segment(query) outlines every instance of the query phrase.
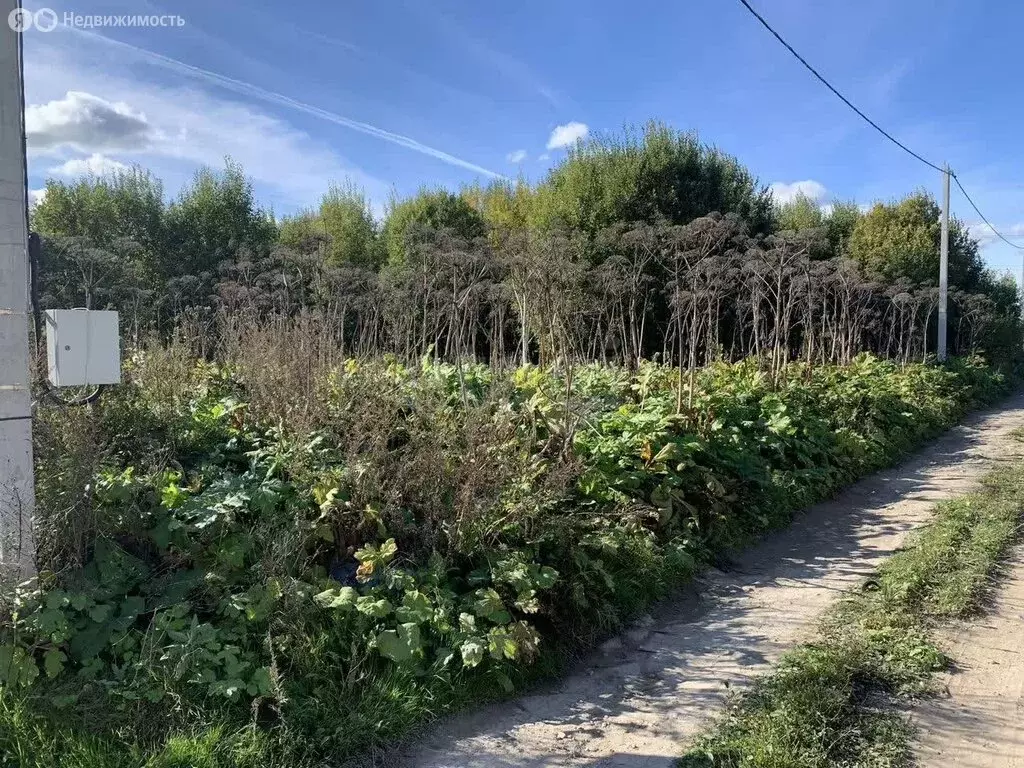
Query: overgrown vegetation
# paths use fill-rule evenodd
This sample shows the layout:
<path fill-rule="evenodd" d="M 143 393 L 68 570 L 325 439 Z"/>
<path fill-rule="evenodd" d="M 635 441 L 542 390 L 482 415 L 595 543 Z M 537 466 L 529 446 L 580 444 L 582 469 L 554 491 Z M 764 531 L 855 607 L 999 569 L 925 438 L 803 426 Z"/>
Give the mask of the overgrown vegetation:
<path fill-rule="evenodd" d="M 1013 286 L 983 271 L 976 243 L 953 221 L 950 253 L 952 362 L 935 365 L 937 210 L 926 194 L 861 212 L 855 204 L 838 204 L 827 214 L 806 198 L 781 206 L 737 160 L 687 135 L 654 123 L 642 131 L 580 144 L 539 183 L 422 191 L 376 220 L 358 189 L 334 185 L 316 209 L 279 221 L 258 206 L 241 168 L 202 172 L 173 202 L 145 170 L 49 184 L 31 222 L 43 238 L 37 283 L 39 306 L 117 307 L 126 337 L 126 382 L 86 409 L 55 409 L 42 400 L 36 414 L 38 579 L 3 590 L 0 630 L 0 766 L 302 768 L 340 760 L 389 741 L 439 713 L 517 689 L 616 629 L 712 559 L 787 521 L 795 511 L 904 453 L 1008 389 L 1004 374 L 1020 356 L 1021 321 Z"/>
<path fill-rule="evenodd" d="M 43 238 L 39 291 L 43 307 L 117 307 L 136 342 L 154 327 L 166 335 L 184 316 L 209 321 L 217 310 L 254 317 L 316 313 L 323 328 L 351 356 L 394 354 L 407 363 L 429 354 L 449 362 L 470 357 L 497 365 L 599 361 L 630 365 L 653 357 L 687 370 L 714 360 L 767 355 L 775 372 L 793 358 L 819 363 L 846 363 L 863 350 L 906 361 L 923 359 L 936 348 L 939 208 L 925 192 L 862 212 L 854 203 L 837 203 L 827 213 L 806 197 L 779 204 L 739 161 L 690 135 L 653 122 L 640 131 L 596 138 L 576 147 L 538 184 L 500 182 L 453 191 L 434 189 L 391 202 L 382 220 L 375 220 L 365 197 L 353 185 L 332 185 L 317 208 L 277 221 L 257 202 L 241 168 L 230 164 L 222 174 L 204 171 L 169 204 L 158 181 L 142 170 L 69 182 L 51 180 L 31 222 Z M 987 273 L 966 227 L 953 220 L 950 241 L 950 345 L 957 356 L 985 353 L 992 362 L 1014 357 L 1022 333 L 1014 283 Z"/>
<path fill-rule="evenodd" d="M 356 754 L 446 710 L 511 690 L 612 630 L 686 579 L 703 561 L 789 520 L 795 510 L 896 457 L 953 423 L 966 409 L 1006 392 L 1004 378 L 979 362 L 905 366 L 862 355 L 846 367 L 791 364 L 772 377 L 754 360 L 702 368 L 682 399 L 676 370 L 644 362 L 636 371 L 592 364 L 558 371 L 527 367 L 506 374 L 478 364 L 340 360 L 338 351 L 300 320 L 237 328 L 218 348 L 219 364 L 198 361 L 185 342 L 138 352 L 130 362 L 129 381 L 88 410 L 40 412 L 39 578 L 5 594 L 0 739 L 9 765 L 44 766 L 53 754 L 82 754 L 80 765 L 306 765 Z"/>
<path fill-rule="evenodd" d="M 1024 464 L 991 472 L 980 491 L 940 504 L 931 523 L 916 536 L 909 548 L 889 558 L 863 592 L 844 601 L 827 617 L 818 640 L 789 654 L 772 673 L 739 698 L 722 723 L 679 762 L 687 768 L 718 766 L 725 768 L 824 768 L 828 766 L 900 766 L 912 764 L 909 746 L 912 729 L 900 713 L 899 702 L 930 690 L 930 676 L 948 663 L 932 638 L 932 629 L 942 621 L 966 616 L 977 609 L 988 593 L 1001 558 L 1018 535 L 1024 510 Z"/>

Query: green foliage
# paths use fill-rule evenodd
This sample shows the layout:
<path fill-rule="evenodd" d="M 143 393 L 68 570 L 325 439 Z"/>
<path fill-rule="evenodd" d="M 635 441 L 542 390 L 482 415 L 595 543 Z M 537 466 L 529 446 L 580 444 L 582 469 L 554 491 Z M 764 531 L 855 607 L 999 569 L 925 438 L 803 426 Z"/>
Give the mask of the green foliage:
<path fill-rule="evenodd" d="M 863 215 L 858 205 L 854 202 L 834 202 L 826 209 L 804 194 L 800 193 L 793 200 L 775 206 L 775 228 L 780 231 L 790 231 L 824 237 L 824 243 L 820 245 L 816 243 L 811 253 L 813 258 L 844 257 L 848 256 L 848 247 L 854 230 Z"/>
<path fill-rule="evenodd" d="M 323 197 L 318 210 L 286 218 L 281 222 L 279 242 L 284 246 L 305 253 L 314 252 L 318 242 L 323 241 L 326 260 L 330 266 L 350 266 L 374 269 L 379 268 L 383 262 L 385 254 L 365 195 L 351 183 L 343 185 L 332 185 Z"/>
<path fill-rule="evenodd" d="M 133 168 L 101 176 L 88 176 L 73 182 L 48 180 L 44 199 L 32 209 L 32 228 L 43 236 L 39 267 L 40 283 L 40 301 L 43 307 L 83 307 L 97 308 L 138 306 L 150 299 L 155 290 L 155 277 L 160 271 L 165 254 L 166 234 L 164 222 L 165 207 L 161 183 L 141 168 Z"/>
<path fill-rule="evenodd" d="M 775 383 L 755 363 L 717 364 L 697 373 L 693 409 L 677 414 L 674 370 L 646 362 L 635 371 L 594 365 L 566 373 L 525 366 L 506 377 L 484 366 L 429 363 L 411 369 L 390 361 L 351 361 L 322 381 L 325 410 L 311 432 L 295 432 L 253 407 L 245 375 L 201 364 L 168 393 L 165 369 L 142 357 L 136 378 L 96 406 L 94 431 L 111 436 L 88 483 L 92 490 L 89 533 L 70 563 L 7 595 L 10 620 L 0 628 L 0 659 L 7 662 L 3 688 L 31 718 L 60 714 L 61 729 L 46 736 L 81 740 L 134 732 L 127 748 L 153 755 L 204 755 L 203 729 L 260 734 L 259 759 L 298 766 L 348 754 L 394 737 L 432 712 L 508 691 L 625 622 L 694 573 L 709 556 L 787 522 L 795 510 L 903 453 L 957 419 L 964 409 L 1006 390 L 1002 377 L 976 362 L 900 366 L 863 355 L 847 367 L 791 365 Z M 211 752 L 211 765 L 233 765 L 246 752 L 238 744 Z M 64 477 L 64 453 L 43 454 L 48 474 Z M 287 414 L 299 392 L 287 392 L 275 403 Z"/>
<path fill-rule="evenodd" d="M 229 162 L 221 175 L 204 168 L 172 204 L 165 204 L 161 183 L 139 167 L 102 176 L 89 176 L 70 183 L 48 180 L 46 197 L 32 211 L 32 228 L 43 236 L 42 261 L 40 265 L 40 297 L 43 307 L 89 306 L 95 308 L 115 307 L 131 317 L 136 329 L 156 323 L 161 308 L 175 314 L 187 307 L 208 302 L 214 287 L 216 270 L 225 262 L 266 254 L 278 237 L 273 217 L 256 206 L 252 187 L 239 166 Z"/>
<path fill-rule="evenodd" d="M 390 265 L 403 265 L 408 258 L 410 243 L 422 236 L 424 231 L 443 231 L 457 237 L 469 240 L 483 236 L 486 231 L 483 219 L 478 211 L 461 196 L 442 189 L 434 190 L 423 189 L 413 197 L 403 200 L 392 200 L 382 231 L 382 236 Z"/>
<path fill-rule="evenodd" d="M 519 180 L 512 182 L 496 180 L 484 187 L 477 185 L 469 185 L 461 190 L 461 196 L 480 213 L 492 238 L 498 241 L 503 233 L 525 231 L 532 223 L 532 210 L 535 197 L 534 191 L 526 182 Z"/>
<path fill-rule="evenodd" d="M 594 236 L 600 230 L 619 222 L 653 222 L 664 220 L 674 224 L 683 224 L 713 211 L 738 214 L 748 221 L 752 232 L 764 232 L 768 227 L 771 216 L 771 195 L 736 159 L 700 142 L 695 134 L 678 132 L 661 123 L 650 122 L 639 133 L 629 128 L 622 137 L 596 137 L 571 150 L 566 160 L 554 168 L 537 190 L 532 223 L 541 227 L 564 226 Z"/>
<path fill-rule="evenodd" d="M 786 230 L 799 231 L 823 227 L 827 218 L 817 202 L 803 193 L 799 193 L 794 199 L 785 203 L 776 204 L 775 216 L 778 230 Z"/>
<path fill-rule="evenodd" d="M 939 270 L 940 210 L 933 198 L 926 193 L 919 193 L 892 204 L 877 203 L 856 222 L 849 240 L 849 255 L 871 274 L 887 281 L 906 279 L 916 283 L 937 283 Z M 949 243 L 949 280 L 961 290 L 972 290 L 978 283 L 984 271 L 977 245 L 963 224 L 954 219 L 950 222 Z"/>
<path fill-rule="evenodd" d="M 82 238 L 98 249 L 109 248 L 119 240 L 130 240 L 142 248 L 151 266 L 160 253 L 164 242 L 164 205 L 162 184 L 148 172 L 138 167 L 101 176 L 86 176 L 71 182 L 47 180 L 45 197 L 32 210 L 32 229 L 45 236 Z"/>
<path fill-rule="evenodd" d="M 831 252 L 838 256 L 846 256 L 849 242 L 853 232 L 862 215 L 860 208 L 854 201 L 843 202 L 837 201 L 832 204 L 832 208 L 825 220 L 826 230 Z"/>
<path fill-rule="evenodd" d="M 805 196 L 774 209 L 770 192 L 736 159 L 688 134 L 653 122 L 614 136 L 595 136 L 566 152 L 541 183 L 501 180 L 454 190 L 424 189 L 406 199 L 392 198 L 384 222 L 376 222 L 366 196 L 350 182 L 330 186 L 317 207 L 277 222 L 255 201 L 251 183 L 230 160 L 221 173 L 204 168 L 173 202 L 165 204 L 159 182 L 139 169 L 70 183 L 49 181 L 48 196 L 34 211 L 34 227 L 44 235 L 39 285 L 42 305 L 117 308 L 137 341 L 151 331 L 165 335 L 185 318 L 246 314 L 248 320 L 316 315 L 324 333 L 347 354 L 395 354 L 407 361 L 429 354 L 436 358 L 551 363 L 558 359 L 625 363 L 657 355 L 667 363 L 689 357 L 689 367 L 725 357 L 771 354 L 777 365 L 793 358 L 845 364 L 859 351 L 919 361 L 935 348 L 938 207 L 928 195 L 917 194 L 862 215 L 854 203 L 837 203 L 827 212 Z M 956 221 L 952 222 L 950 344 L 954 355 L 982 354 L 1003 363 L 1020 356 L 1020 311 L 996 280 L 984 274 L 976 240 Z"/>
<path fill-rule="evenodd" d="M 228 161 L 224 170 L 220 175 L 206 168 L 197 172 L 191 186 L 183 190 L 167 211 L 166 224 L 174 260 L 164 265 L 167 276 L 197 275 L 204 272 L 212 272 L 224 261 L 234 261 L 239 253 L 260 254 L 266 252 L 277 237 L 277 229 L 272 216 L 258 207 L 254 199 L 252 185 L 238 165 Z"/>

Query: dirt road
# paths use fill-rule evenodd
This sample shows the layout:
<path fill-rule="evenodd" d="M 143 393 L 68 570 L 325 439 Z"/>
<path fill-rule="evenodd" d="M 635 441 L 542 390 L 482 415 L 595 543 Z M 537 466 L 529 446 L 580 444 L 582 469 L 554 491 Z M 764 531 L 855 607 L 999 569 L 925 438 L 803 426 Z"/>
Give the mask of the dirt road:
<path fill-rule="evenodd" d="M 787 529 L 745 552 L 730 572 L 709 571 L 700 579 L 691 595 L 657 609 L 655 616 L 606 644 L 566 679 L 518 699 L 438 722 L 402 754 L 390 754 L 376 764 L 427 768 L 539 768 L 543 766 L 586 766 L 606 768 L 668 768 L 703 725 L 720 712 L 729 690 L 744 684 L 813 631 L 817 618 L 841 591 L 854 587 L 902 543 L 908 531 L 926 520 L 934 502 L 967 491 L 992 464 L 1021 450 L 1008 433 L 1024 424 L 1024 396 L 1017 396 L 996 410 L 976 415 L 897 468 L 877 474 L 849 488 L 835 499 L 811 508 Z M 1019 682 L 1014 697 L 1020 702 Z"/>
<path fill-rule="evenodd" d="M 1024 547 L 1017 547 L 1000 585 L 993 606 L 980 620 L 968 623 L 947 634 L 944 650 L 954 659 L 955 667 L 943 680 L 948 697 L 924 701 L 913 714 L 920 741 L 916 754 L 921 768 L 1024 768 Z"/>

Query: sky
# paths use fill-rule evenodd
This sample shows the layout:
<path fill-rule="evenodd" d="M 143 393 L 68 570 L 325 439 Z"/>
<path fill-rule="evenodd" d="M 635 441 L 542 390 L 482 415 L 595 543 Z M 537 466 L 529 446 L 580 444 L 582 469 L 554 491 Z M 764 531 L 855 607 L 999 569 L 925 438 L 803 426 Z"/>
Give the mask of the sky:
<path fill-rule="evenodd" d="M 836 200 L 891 200 L 921 188 L 941 197 L 941 176 L 878 135 L 809 74 L 736 0 L 586 0 L 520 0 L 510 3 L 451 0 L 291 0 L 287 5 L 259 0 L 80 0 L 67 4 L 53 0 L 44 7 L 81 16 L 170 15 L 182 17 L 183 26 L 28 29 L 24 34 L 30 185 L 37 195 L 47 178 L 65 179 L 139 163 L 164 181 L 166 196 L 173 198 L 201 166 L 220 168 L 229 156 L 250 175 L 259 201 L 281 216 L 313 206 L 330 184 L 350 180 L 363 188 L 379 216 L 391 195 L 500 177 L 540 180 L 576 140 L 656 119 L 699 134 L 702 139 L 736 156 L 783 200 L 801 190 L 824 205 Z M 1008 0 L 751 0 L 768 21 L 849 99 L 904 143 L 938 166 L 948 162 L 980 209 L 1004 234 L 1024 244 L 1024 145 L 1019 139 L 1024 106 L 1018 98 L 1021 58 L 1014 54 L 1024 19 L 1024 4 Z M 951 210 L 978 236 L 989 267 L 1020 273 L 1022 253 L 996 240 L 954 185 Z M 25 0 L 30 12 L 44 6 Z"/>

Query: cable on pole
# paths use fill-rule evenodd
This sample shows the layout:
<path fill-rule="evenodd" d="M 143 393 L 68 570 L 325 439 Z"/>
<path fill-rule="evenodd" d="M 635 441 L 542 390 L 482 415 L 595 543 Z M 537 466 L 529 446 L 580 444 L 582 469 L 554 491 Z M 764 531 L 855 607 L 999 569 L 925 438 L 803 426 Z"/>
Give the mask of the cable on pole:
<path fill-rule="evenodd" d="M 940 172 L 949 174 L 977 214 L 999 239 L 1016 249 L 1024 250 L 1024 246 L 1013 243 L 1000 233 L 983 214 L 965 190 L 956 174 L 946 168 L 941 167 L 929 161 L 909 148 L 886 131 L 853 104 L 795 50 L 751 5 L 747 0 L 738 0 L 742 5 L 808 70 L 837 97 L 859 116 L 883 136 L 910 155 L 931 168 Z"/>
<path fill-rule="evenodd" d="M 752 15 L 806 68 L 835 95 L 865 121 L 886 138 L 913 157 L 937 171 L 945 172 L 945 169 L 929 161 L 909 148 L 886 131 L 859 109 L 840 92 L 822 75 L 801 56 L 750 4 L 747 0 L 739 0 Z"/>
<path fill-rule="evenodd" d="M 957 186 L 977 214 L 998 238 L 1015 249 L 1024 250 L 1024 245 L 1020 245 L 1012 242 L 997 230 L 991 222 L 987 219 L 974 202 L 966 191 L 955 173 L 949 172 Z"/>
<path fill-rule="evenodd" d="M 23 159 L 23 179 L 25 208 L 24 213 L 26 234 L 30 231 L 29 181 L 27 157 L 27 137 L 25 83 L 24 42 L 25 36 L 23 32 L 17 34 L 19 82 L 19 95 L 21 142 L 21 148 Z M 22 0 L 18 0 L 17 5 L 18 11 L 23 8 Z"/>
<path fill-rule="evenodd" d="M 25 81 L 24 42 L 25 34 L 18 34 L 18 61 L 20 88 L 19 97 L 20 102 L 21 142 L 24 173 L 23 177 L 25 230 L 28 235 L 27 248 L 30 281 L 29 288 L 29 297 L 33 319 L 35 348 L 37 359 L 42 348 L 43 323 L 39 297 L 39 284 L 41 242 L 40 235 L 31 231 L 30 202 L 30 188 L 28 171 Z M 42 375 L 38 382 L 47 397 L 52 401 L 64 407 L 75 407 L 89 405 L 97 401 L 103 389 L 101 384 L 85 394 L 72 398 L 62 397 Z M 31 416 L 5 418 L 0 421 L 31 419 Z M 18 0 L 17 7 L 22 9 L 22 1 Z"/>

